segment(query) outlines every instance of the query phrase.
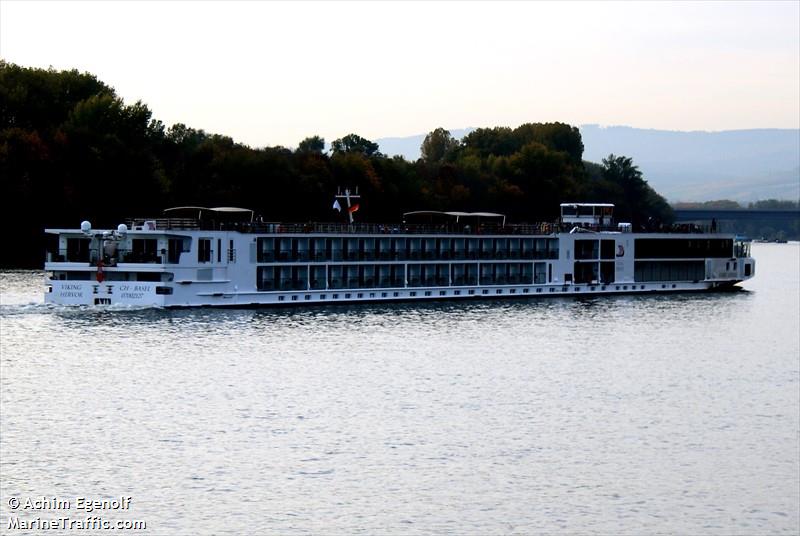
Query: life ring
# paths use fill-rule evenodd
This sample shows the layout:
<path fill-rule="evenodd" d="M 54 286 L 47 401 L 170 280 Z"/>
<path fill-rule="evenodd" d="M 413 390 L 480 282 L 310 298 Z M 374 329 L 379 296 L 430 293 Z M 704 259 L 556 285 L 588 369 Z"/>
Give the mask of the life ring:
<path fill-rule="evenodd" d="M 618 247 L 616 255 L 617 257 L 621 257 L 625 254 L 623 245 L 622 244 L 618 244 L 617 248 Z"/>

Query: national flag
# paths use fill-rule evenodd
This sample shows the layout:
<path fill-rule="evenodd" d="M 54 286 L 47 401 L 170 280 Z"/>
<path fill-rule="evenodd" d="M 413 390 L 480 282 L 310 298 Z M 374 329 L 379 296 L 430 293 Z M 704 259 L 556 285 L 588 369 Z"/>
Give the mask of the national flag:
<path fill-rule="evenodd" d="M 357 203 L 350 207 L 349 206 L 348 212 L 352 214 L 353 213 L 359 210 L 359 204 Z"/>
<path fill-rule="evenodd" d="M 339 199 L 336 199 L 333 204 L 333 206 L 332 208 L 340 212 L 341 212 L 341 206 L 338 200 Z"/>

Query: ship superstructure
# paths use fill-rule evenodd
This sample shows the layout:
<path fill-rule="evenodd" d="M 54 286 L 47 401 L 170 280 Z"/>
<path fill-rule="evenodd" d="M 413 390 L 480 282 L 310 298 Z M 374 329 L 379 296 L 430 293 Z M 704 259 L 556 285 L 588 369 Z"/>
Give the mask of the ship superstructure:
<path fill-rule="evenodd" d="M 409 212 L 399 224 L 335 223 L 284 224 L 256 221 L 251 210 L 229 207 L 180 207 L 166 210 L 161 218 L 132 219 L 112 230 L 94 230 L 88 221 L 76 229 L 46 229 L 54 241 L 46 256 L 46 302 L 75 305 L 198 306 L 235 306 L 433 299 L 457 299 L 696 291 L 728 288 L 755 275 L 755 262 L 749 251 L 750 244 L 733 236 L 695 227 L 657 232 L 634 232 L 630 224 L 613 222 L 613 204 L 564 203 L 559 222 L 532 224 L 508 224 L 502 214 L 454 212 Z M 352 218 L 353 206 L 348 198 L 346 209 Z"/>

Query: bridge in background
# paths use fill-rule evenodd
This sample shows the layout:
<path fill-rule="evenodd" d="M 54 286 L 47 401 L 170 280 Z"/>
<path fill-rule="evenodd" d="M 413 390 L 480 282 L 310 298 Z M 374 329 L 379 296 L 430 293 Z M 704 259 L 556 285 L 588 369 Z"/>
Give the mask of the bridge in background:
<path fill-rule="evenodd" d="M 778 210 L 760 209 L 674 209 L 676 223 L 698 223 L 705 227 L 710 225 L 712 220 L 716 220 L 718 230 L 725 232 L 732 232 L 758 238 L 800 240 L 800 209 L 782 209 Z"/>
<path fill-rule="evenodd" d="M 788 225 L 800 220 L 800 209 L 786 210 L 777 210 L 755 209 L 751 210 L 743 209 L 674 209 L 676 222 L 710 221 L 715 218 L 717 221 L 762 222 L 778 223 Z"/>

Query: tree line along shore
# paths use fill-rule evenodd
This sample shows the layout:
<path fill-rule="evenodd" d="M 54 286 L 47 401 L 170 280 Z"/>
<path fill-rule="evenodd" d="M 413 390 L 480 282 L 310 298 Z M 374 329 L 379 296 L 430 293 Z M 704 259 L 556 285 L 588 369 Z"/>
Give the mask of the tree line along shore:
<path fill-rule="evenodd" d="M 426 135 L 418 161 L 383 155 L 377 144 L 354 133 L 332 141 L 329 148 L 319 135 L 300 140 L 296 148 L 246 146 L 229 137 L 177 124 L 167 127 L 141 102 L 126 104 L 112 88 L 90 73 L 31 68 L 0 61 L 0 171 L 2 175 L 3 223 L 11 244 L 4 250 L 2 266 L 34 268 L 42 266 L 45 227 L 76 227 L 81 220 L 90 219 L 95 227 L 115 226 L 126 217 L 160 214 L 165 207 L 184 205 L 213 206 L 246 206 L 270 221 L 305 222 L 344 219 L 331 205 L 338 186 L 360 189 L 359 220 L 378 223 L 400 221 L 404 212 L 415 210 L 499 211 L 515 222 L 553 221 L 558 215 L 558 204 L 570 201 L 615 203 L 617 219 L 641 226 L 672 222 L 672 211 L 665 199 L 652 189 L 630 157 L 610 155 L 600 163 L 584 162 L 580 129 L 563 123 L 528 123 L 515 127 L 479 128 L 458 141 L 440 127 Z"/>

